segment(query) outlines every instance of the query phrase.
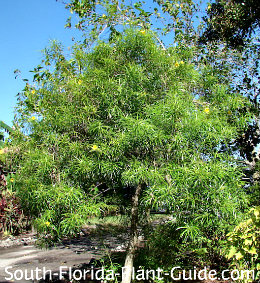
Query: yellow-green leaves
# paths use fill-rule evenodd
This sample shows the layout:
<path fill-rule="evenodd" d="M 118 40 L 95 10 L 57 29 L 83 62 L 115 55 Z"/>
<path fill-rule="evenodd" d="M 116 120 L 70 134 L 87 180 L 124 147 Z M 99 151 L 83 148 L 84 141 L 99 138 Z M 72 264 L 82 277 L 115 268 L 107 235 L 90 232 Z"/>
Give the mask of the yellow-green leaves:
<path fill-rule="evenodd" d="M 227 255 L 226 255 L 228 259 L 231 259 L 238 269 L 243 269 L 246 267 L 251 270 L 259 268 L 260 254 L 260 222 L 259 211 L 260 207 L 258 206 L 250 209 L 249 214 L 249 218 L 241 223 L 235 227 L 234 231 L 228 234 L 228 240 L 231 245 L 228 250 Z"/>
<path fill-rule="evenodd" d="M 260 206 L 255 208 L 254 208 L 250 211 L 253 211 L 254 214 L 257 220 L 258 219 L 260 218 Z"/>
<path fill-rule="evenodd" d="M 243 256 L 241 252 L 239 252 L 235 254 L 236 259 L 239 260 L 243 258 Z"/>
<path fill-rule="evenodd" d="M 253 241 L 249 239 L 245 239 L 244 243 L 247 247 L 247 245 L 251 246 Z"/>
<path fill-rule="evenodd" d="M 207 242 L 207 232 L 213 229 L 216 236 L 222 233 L 224 224 L 233 221 L 234 215 L 242 204 L 246 202 L 240 179 L 241 173 L 228 151 L 220 151 L 220 146 L 234 140 L 237 130 L 244 130 L 239 125 L 227 122 L 228 105 L 238 120 L 243 119 L 246 111 L 236 112 L 236 103 L 228 104 L 231 96 L 221 81 L 211 73 L 204 73 L 197 67 L 192 64 L 193 50 L 186 47 L 172 47 L 166 50 L 158 45 L 153 33 L 147 27 L 127 30 L 112 42 L 100 42 L 88 52 L 84 46 L 75 43 L 71 56 L 66 56 L 61 45 L 54 43 L 45 53 L 45 62 L 50 62 L 52 67 L 43 67 L 49 70 L 40 80 L 33 94 L 30 86 L 21 98 L 18 108 L 23 125 L 30 127 L 30 134 L 24 152 L 27 158 L 19 160 L 17 167 L 19 178 L 14 181 L 19 184 L 22 196 L 33 216 L 40 218 L 38 223 L 43 232 L 53 233 L 59 236 L 79 227 L 81 214 L 79 201 L 88 200 L 95 195 L 106 198 L 97 184 L 113 189 L 109 202 L 124 206 L 125 200 L 121 193 L 124 186 L 134 187 L 140 183 L 144 184 L 144 191 L 149 191 L 141 206 L 145 203 L 149 206 L 165 206 L 180 213 L 180 217 L 186 221 L 185 232 L 188 238 L 196 241 L 197 231 L 201 238 L 200 242 Z M 240 258 L 244 253 L 237 248 L 235 253 L 229 256 Z M 206 96 L 213 81 L 215 87 L 219 82 L 219 89 L 212 87 L 210 95 Z M 252 235 L 252 245 L 247 241 L 247 249 L 252 251 L 254 240 Z M 110 14 L 104 11 L 107 18 L 101 17 L 105 21 L 109 20 Z M 208 85 L 202 83 L 202 77 L 207 81 Z M 93 191 L 93 183 L 97 189 Z"/>
<path fill-rule="evenodd" d="M 232 245 L 227 256 L 228 258 L 229 259 L 233 257 L 236 253 L 236 248 L 233 246 Z"/>

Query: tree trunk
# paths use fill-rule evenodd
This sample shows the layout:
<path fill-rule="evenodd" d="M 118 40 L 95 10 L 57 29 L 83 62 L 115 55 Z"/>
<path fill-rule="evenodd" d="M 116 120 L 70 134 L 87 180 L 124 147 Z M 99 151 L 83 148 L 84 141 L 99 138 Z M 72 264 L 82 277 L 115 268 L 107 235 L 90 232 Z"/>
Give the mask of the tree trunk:
<path fill-rule="evenodd" d="M 138 241 L 138 208 L 140 195 L 142 187 L 139 183 L 136 189 L 135 193 L 132 199 L 131 218 L 131 226 L 129 243 L 127 252 L 124 266 L 122 276 L 122 283 L 130 283 L 131 281 L 133 266 L 134 258 L 137 245 Z"/>

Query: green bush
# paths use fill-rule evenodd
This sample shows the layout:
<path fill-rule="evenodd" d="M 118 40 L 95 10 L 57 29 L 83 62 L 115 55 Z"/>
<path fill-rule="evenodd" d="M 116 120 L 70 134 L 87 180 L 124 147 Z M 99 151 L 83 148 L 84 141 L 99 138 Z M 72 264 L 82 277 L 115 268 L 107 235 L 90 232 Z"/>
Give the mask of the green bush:
<path fill-rule="evenodd" d="M 200 230 L 199 222 L 204 224 L 210 234 L 205 239 L 211 238 L 217 227 L 226 227 L 230 223 L 235 223 L 234 214 L 238 214 L 248 202 L 243 187 L 241 167 L 232 156 L 232 152 L 219 150 L 221 145 L 227 145 L 237 137 L 238 131 L 242 131 L 252 119 L 250 112 L 241 109 L 248 109 L 249 101 L 238 93 L 234 93 L 216 76 L 209 66 L 195 66 L 192 59 L 193 49 L 170 47 L 167 51 L 158 46 L 154 34 L 148 31 L 144 33 L 137 29 L 127 29 L 112 42 L 100 42 L 87 53 L 83 45 L 74 44 L 71 56 L 67 59 L 61 44 L 54 42 L 50 47 L 45 49 L 43 64 L 35 68 L 34 85 L 26 84 L 24 91 L 20 93 L 16 119 L 17 127 L 12 139 L 11 146 L 20 150 L 11 150 L 8 159 L 12 161 L 17 180 L 16 190 L 27 212 L 34 217 L 38 231 L 54 240 L 66 236 L 73 236 L 88 216 L 106 214 L 108 207 L 115 206 L 129 208 L 132 195 L 138 186 L 143 190 L 140 199 L 140 211 L 149 208 L 167 207 L 172 215 L 177 217 L 181 228 L 181 236 L 187 240 Z"/>
<path fill-rule="evenodd" d="M 25 216 L 23 211 L 21 207 L 20 201 L 16 194 L 12 189 L 12 184 L 15 180 L 13 178 L 7 177 L 7 182 L 4 182 L 4 177 L 2 173 L 1 178 L 2 181 L 0 185 L 0 233 L 5 233 L 9 234 L 16 235 L 28 230 L 30 227 L 30 223 L 29 219 Z"/>
<path fill-rule="evenodd" d="M 255 274 L 255 280 L 260 279 L 260 206 L 256 206 L 258 207 L 251 208 L 248 215 L 248 218 L 244 221 L 237 225 L 233 231 L 227 235 L 228 237 L 228 247 L 226 257 L 231 260 L 231 264 L 237 268 L 241 270 L 254 270 Z"/>

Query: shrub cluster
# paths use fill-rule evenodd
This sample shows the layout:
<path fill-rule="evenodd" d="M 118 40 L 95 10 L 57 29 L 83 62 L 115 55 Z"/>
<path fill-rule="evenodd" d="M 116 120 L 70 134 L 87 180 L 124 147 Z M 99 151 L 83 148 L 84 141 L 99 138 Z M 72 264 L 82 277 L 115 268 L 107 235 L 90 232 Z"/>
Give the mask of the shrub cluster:
<path fill-rule="evenodd" d="M 30 225 L 29 223 L 29 219 L 25 216 L 15 192 L 12 191 L 12 183 L 14 182 L 13 178 L 7 177 L 8 182 L 0 167 L 0 233 L 6 233 L 14 235 L 17 235 L 24 231 L 29 229 Z"/>

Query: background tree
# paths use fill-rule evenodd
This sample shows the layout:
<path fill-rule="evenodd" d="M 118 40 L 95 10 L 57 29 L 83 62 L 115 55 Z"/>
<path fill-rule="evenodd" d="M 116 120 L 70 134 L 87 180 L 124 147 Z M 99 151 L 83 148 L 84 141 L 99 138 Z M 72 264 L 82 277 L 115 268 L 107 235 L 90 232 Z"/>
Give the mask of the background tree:
<path fill-rule="evenodd" d="M 204 19 L 206 24 L 205 30 L 203 34 L 200 38 L 200 42 L 210 42 L 209 45 L 223 48 L 234 53 L 237 58 L 234 62 L 232 69 L 232 74 L 231 78 L 232 83 L 232 87 L 244 95 L 249 97 L 257 117 L 248 128 L 246 133 L 242 133 L 236 142 L 236 146 L 240 151 L 241 156 L 247 160 L 252 165 L 253 160 L 257 157 L 256 147 L 259 143 L 259 92 L 259 15 L 259 5 L 254 1 L 245 1 L 236 0 L 232 1 L 215 1 L 207 8 L 207 15 Z M 230 54 L 225 59 L 230 61 L 233 56 Z M 220 63 L 225 64 L 224 57 Z"/>
<path fill-rule="evenodd" d="M 252 207 L 250 211 L 251 217 L 242 222 L 233 230 L 228 239 L 230 242 L 228 257 L 232 259 L 232 264 L 238 268 L 249 268 L 255 270 L 256 277 L 259 278 L 259 254 L 258 252 L 260 243 L 258 235 L 259 231 L 257 220 L 260 201 L 259 194 L 259 143 L 260 139 L 259 130 L 259 35 L 259 5 L 254 1 L 235 1 L 216 1 L 208 6 L 207 15 L 205 18 L 206 28 L 200 39 L 202 43 L 210 42 L 209 44 L 215 46 L 226 46 L 226 50 L 231 50 L 238 55 L 239 60 L 232 69 L 232 88 L 238 91 L 249 98 L 251 102 L 251 108 L 255 113 L 255 118 L 250 124 L 246 131 L 241 132 L 233 145 L 233 149 L 238 151 L 245 165 L 245 179 L 247 183 L 245 189 L 248 193 L 250 197 L 250 204 Z M 249 238 L 242 240 L 246 232 Z M 251 242 L 249 237 L 253 235 L 253 239 Z"/>
<path fill-rule="evenodd" d="M 250 37 L 259 29 L 260 21 L 260 10 L 259 6 L 257 2 L 252 0 L 246 1 L 239 0 L 235 0 L 227 1 L 217 0 L 208 6 L 208 14 L 206 20 L 207 25 L 203 35 L 202 40 L 218 40 L 226 42 L 231 46 L 237 48 L 243 46 Z"/>
<path fill-rule="evenodd" d="M 69 18 L 65 27 L 70 28 L 75 27 L 83 32 L 85 38 L 84 43 L 90 45 L 94 43 L 97 38 L 106 36 L 111 39 L 116 35 L 122 31 L 122 26 L 133 26 L 145 29 L 150 29 L 157 32 L 156 38 L 163 47 L 163 38 L 167 33 L 171 39 L 171 43 L 176 42 L 180 42 L 194 44 L 194 40 L 197 36 L 199 28 L 197 24 L 201 1 L 184 0 L 180 1 L 170 1 L 158 0 L 147 3 L 144 1 L 131 1 L 127 0 L 121 1 L 114 0 L 110 1 L 99 1 L 98 3 L 94 1 L 84 1 L 72 0 L 66 2 L 65 6 L 71 13 L 77 15 Z"/>

